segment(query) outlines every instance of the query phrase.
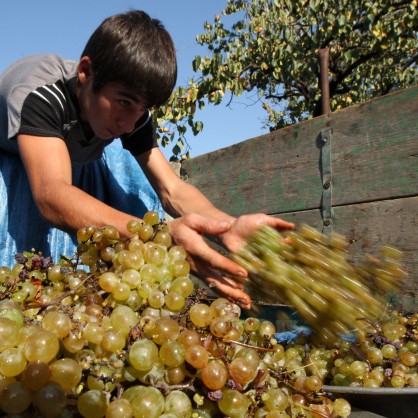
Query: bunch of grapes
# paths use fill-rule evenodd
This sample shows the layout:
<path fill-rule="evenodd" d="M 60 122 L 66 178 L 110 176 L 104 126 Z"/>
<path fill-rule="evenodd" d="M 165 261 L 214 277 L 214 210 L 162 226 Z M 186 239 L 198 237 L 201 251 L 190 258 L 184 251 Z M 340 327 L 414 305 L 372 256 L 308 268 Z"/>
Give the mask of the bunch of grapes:
<path fill-rule="evenodd" d="M 381 259 L 369 256 L 359 267 L 350 263 L 347 250 L 348 242 L 341 236 L 335 233 L 328 238 L 308 225 L 301 225 L 298 230 L 290 231 L 281 234 L 271 227 L 263 226 L 248 241 L 244 248 L 233 258 L 251 273 L 246 285 L 250 294 L 266 302 L 282 303 L 292 306 L 315 332 L 315 337 L 318 344 L 333 346 L 342 334 L 351 334 L 357 329 L 361 318 L 378 319 L 385 310 L 385 298 L 389 292 L 399 290 L 405 274 L 401 267 L 402 255 L 397 249 L 387 246 L 381 248 Z"/>
<path fill-rule="evenodd" d="M 393 311 L 382 321 L 374 322 L 366 320 L 365 325 L 356 334 L 356 342 L 342 344 L 335 354 L 334 360 L 330 366 L 325 382 L 331 385 L 373 388 L 389 388 L 418 387 L 418 313 L 401 313 Z"/>
<path fill-rule="evenodd" d="M 307 344 L 285 347 L 275 340 L 276 329 L 272 322 L 254 317 L 243 317 L 239 306 L 224 298 L 209 299 L 204 290 L 195 288 L 184 248 L 173 244 L 166 224 L 160 221 L 156 213 L 148 212 L 142 221 L 131 221 L 127 226 L 132 236 L 123 240 L 113 226 L 100 227 L 89 226 L 78 231 L 78 252 L 74 258 L 63 257 L 55 264 L 48 258 L 34 252 L 18 254 L 14 268 L 0 267 L 0 412 L 7 417 L 86 418 L 145 418 L 272 417 L 347 417 L 350 412 L 350 403 L 320 390 L 335 356 L 335 350 L 315 349 Z"/>

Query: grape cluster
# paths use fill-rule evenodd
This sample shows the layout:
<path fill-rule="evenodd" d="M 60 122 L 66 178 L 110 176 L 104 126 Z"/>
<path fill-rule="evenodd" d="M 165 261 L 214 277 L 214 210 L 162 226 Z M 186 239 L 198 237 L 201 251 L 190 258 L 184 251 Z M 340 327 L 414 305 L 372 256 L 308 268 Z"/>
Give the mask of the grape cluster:
<path fill-rule="evenodd" d="M 190 274 L 190 268 L 184 248 L 173 244 L 166 224 L 160 221 L 156 213 L 148 212 L 142 221 L 131 221 L 127 226 L 132 236 L 123 240 L 115 228 L 88 226 L 78 231 L 78 252 L 74 258 L 63 257 L 55 264 L 48 258 L 34 252 L 18 254 L 13 268 L 0 267 L 0 412 L 7 417 L 84 418 L 148 418 L 269 417 L 305 417 L 348 417 L 351 405 L 345 400 L 325 393 L 320 389 L 328 366 L 332 361 L 332 352 L 327 350 L 311 350 L 307 344 L 287 348 L 275 340 L 276 329 L 272 322 L 254 317 L 243 317 L 239 306 L 224 298 L 210 299 L 202 289 L 196 289 Z"/>
<path fill-rule="evenodd" d="M 336 353 L 325 383 L 332 385 L 374 388 L 387 387 L 391 388 L 418 387 L 418 313 L 401 313 L 393 310 L 384 320 L 376 322 L 364 321 L 365 325 L 356 334 L 356 341 L 350 344 L 342 344 Z"/>
<path fill-rule="evenodd" d="M 401 267 L 401 254 L 397 249 L 387 246 L 382 247 L 381 252 L 382 258 L 369 257 L 357 267 L 348 261 L 348 243 L 343 237 L 335 233 L 327 237 L 308 225 L 301 225 L 298 229 L 281 234 L 271 227 L 263 226 L 248 241 L 244 248 L 233 258 L 251 273 L 246 285 L 251 295 L 266 302 L 273 302 L 291 305 L 314 331 L 317 343 L 333 346 L 342 334 L 352 333 L 358 328 L 359 318 L 378 319 L 385 310 L 384 298 L 390 292 L 399 288 L 405 275 Z"/>

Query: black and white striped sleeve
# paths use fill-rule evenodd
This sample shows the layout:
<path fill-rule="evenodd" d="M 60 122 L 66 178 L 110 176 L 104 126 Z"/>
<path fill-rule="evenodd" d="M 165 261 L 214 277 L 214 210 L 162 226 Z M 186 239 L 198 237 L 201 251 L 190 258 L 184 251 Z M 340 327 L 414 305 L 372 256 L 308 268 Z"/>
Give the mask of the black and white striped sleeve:
<path fill-rule="evenodd" d="M 21 122 L 18 133 L 39 136 L 58 137 L 64 139 L 63 131 L 63 127 L 66 122 L 66 116 L 68 113 L 68 105 L 64 93 L 58 84 L 52 84 L 43 86 L 38 88 L 28 95 L 23 104 L 21 115 Z"/>

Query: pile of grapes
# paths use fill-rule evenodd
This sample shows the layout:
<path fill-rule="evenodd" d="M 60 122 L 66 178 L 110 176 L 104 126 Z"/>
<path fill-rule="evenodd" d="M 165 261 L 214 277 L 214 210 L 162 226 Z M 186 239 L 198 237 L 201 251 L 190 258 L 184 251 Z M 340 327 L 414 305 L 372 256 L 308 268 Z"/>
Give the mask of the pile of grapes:
<path fill-rule="evenodd" d="M 100 228 L 89 226 L 78 231 L 78 251 L 74 258 L 63 257 L 55 264 L 51 259 L 32 252 L 17 254 L 14 268 L 0 267 L 0 415 L 12 418 L 102 418 L 175 418 L 244 417 L 289 418 L 325 418 L 348 417 L 352 408 L 344 398 L 337 398 L 322 389 L 323 384 L 369 385 L 373 379 L 381 385 L 400 385 L 394 377 L 403 373 L 405 385 L 413 385 L 417 381 L 415 367 L 418 350 L 416 316 L 402 317 L 403 329 L 398 326 L 401 317 L 391 317 L 387 325 L 365 321 L 362 334 L 355 344 L 338 339 L 333 346 L 315 345 L 306 337 L 301 336 L 289 345 L 282 345 L 276 341 L 276 327 L 273 322 L 252 316 L 244 318 L 238 305 L 224 298 L 210 299 L 204 290 L 196 288 L 192 280 L 185 250 L 173 243 L 166 224 L 153 212 L 147 212 L 143 222 L 131 221 L 127 226 L 132 235 L 127 239 L 121 239 L 113 226 Z M 252 245 L 278 245 L 270 236 L 260 236 Z M 251 257 L 248 268 L 260 267 L 269 262 L 268 256 L 263 262 Z M 389 354 L 386 345 L 394 346 L 396 353 Z M 365 363 L 360 374 L 357 362 Z M 301 285 L 296 276 L 290 275 L 297 285 Z M 295 291 L 301 301 L 306 298 Z M 274 262 L 270 267 L 276 273 Z"/>
<path fill-rule="evenodd" d="M 390 292 L 397 292 L 402 285 L 405 274 L 402 268 L 402 253 L 395 248 L 387 246 L 381 247 L 381 260 L 370 256 L 357 267 L 349 261 L 347 248 L 348 244 L 345 238 L 335 233 L 328 237 L 308 225 L 302 225 L 296 230 L 288 231 L 282 234 L 270 227 L 264 225 L 248 241 L 239 254 L 235 255 L 235 260 L 250 272 L 250 278 L 246 284 L 251 295 L 266 302 L 284 303 L 293 306 L 308 325 L 314 330 L 317 343 L 332 346 L 337 342 L 342 334 L 350 334 L 357 330 L 360 318 L 379 319 L 385 311 L 385 300 Z"/>
<path fill-rule="evenodd" d="M 131 221 L 127 228 L 132 234 L 129 239 L 121 239 L 113 226 L 98 228 L 91 226 L 79 230 L 77 236 L 79 242 L 77 256 L 71 259 L 64 257 L 55 265 L 51 259 L 33 252 L 18 254 L 14 268 L 0 267 L 0 410 L 9 417 L 74 417 L 99 418 L 144 417 L 148 418 L 203 417 L 346 417 L 350 412 L 349 402 L 321 392 L 322 380 L 317 373 L 309 374 L 310 360 L 307 365 L 300 359 L 308 357 L 300 351 L 288 350 L 274 339 L 276 329 L 273 323 L 252 317 L 242 318 L 239 306 L 223 298 L 209 300 L 205 292 L 196 288 L 189 274 L 190 267 L 184 249 L 173 244 L 166 224 L 159 221 L 157 213 L 147 212 L 143 222 Z"/>

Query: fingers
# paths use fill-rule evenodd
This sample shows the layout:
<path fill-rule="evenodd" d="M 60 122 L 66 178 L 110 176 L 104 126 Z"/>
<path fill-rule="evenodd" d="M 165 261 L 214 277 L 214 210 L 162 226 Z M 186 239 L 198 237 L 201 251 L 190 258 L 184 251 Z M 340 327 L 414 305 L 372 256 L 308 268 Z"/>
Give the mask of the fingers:
<path fill-rule="evenodd" d="M 201 265 L 198 273 L 201 279 L 211 288 L 217 293 L 235 303 L 239 306 L 244 309 L 251 309 L 251 299 L 249 295 L 243 290 L 242 284 L 236 282 L 229 278 L 224 277 L 215 271 Z"/>
<path fill-rule="evenodd" d="M 279 218 L 271 217 L 273 216 L 268 216 L 266 222 L 268 225 L 277 229 L 293 229 L 295 228 L 295 224 L 284 220 Z"/>
<path fill-rule="evenodd" d="M 228 221 L 205 217 L 195 214 L 190 214 L 183 217 L 185 223 L 191 228 L 201 233 L 211 235 L 217 235 L 222 234 L 226 232 L 231 228 L 231 224 Z"/>

